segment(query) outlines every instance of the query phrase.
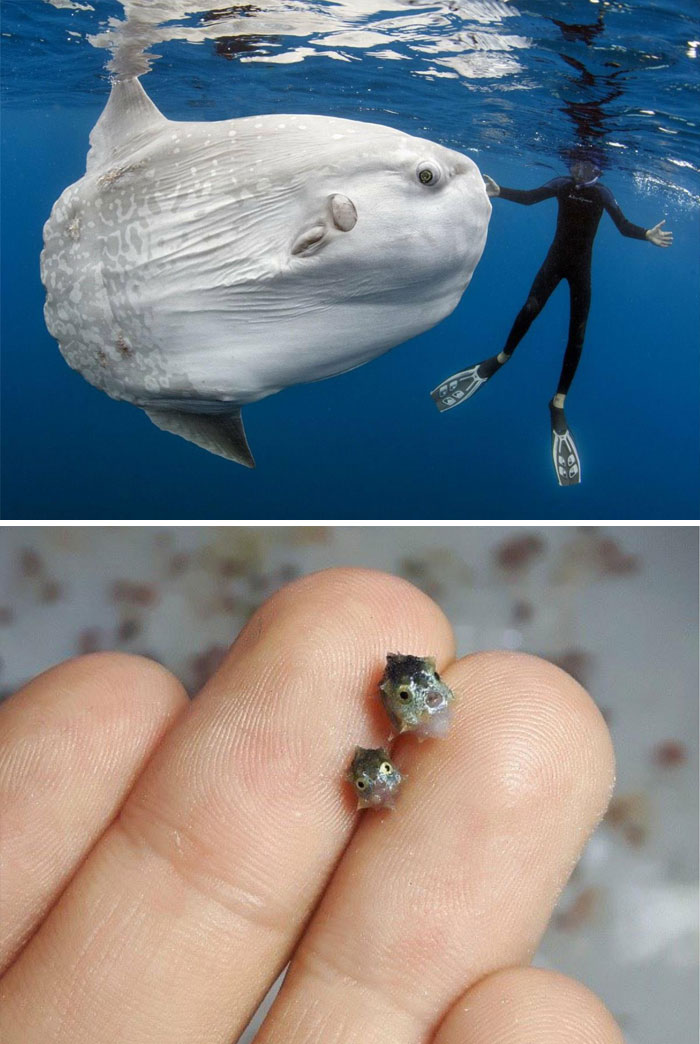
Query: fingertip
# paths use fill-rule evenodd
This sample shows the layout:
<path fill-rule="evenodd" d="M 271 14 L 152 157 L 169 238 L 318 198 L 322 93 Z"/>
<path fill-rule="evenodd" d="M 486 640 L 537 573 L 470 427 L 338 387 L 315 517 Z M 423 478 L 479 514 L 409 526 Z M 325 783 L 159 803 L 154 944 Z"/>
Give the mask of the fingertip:
<path fill-rule="evenodd" d="M 455 713 L 470 719 L 472 706 L 481 719 L 487 713 L 482 729 L 492 730 L 494 742 L 482 744 L 483 756 L 493 759 L 491 778 L 501 778 L 509 801 L 520 792 L 527 796 L 537 789 L 545 795 L 566 794 L 576 795 L 590 816 L 597 821 L 605 811 L 614 785 L 615 761 L 611 737 L 603 716 L 586 690 L 567 673 L 548 661 L 526 653 L 506 651 L 475 653 L 454 665 L 455 690 L 460 697 Z"/>
<path fill-rule="evenodd" d="M 50 668 L 34 678 L 7 700 L 2 709 L 8 727 L 34 729 L 39 718 L 44 728 L 53 726 L 65 730 L 69 721 L 74 722 L 76 728 L 101 727 L 122 723 L 127 731 L 146 719 L 151 719 L 160 728 L 163 721 L 172 719 L 188 702 L 184 687 L 172 673 L 160 664 L 146 657 L 120 652 L 96 652 L 72 658 Z"/>
<path fill-rule="evenodd" d="M 535 968 L 517 967 L 494 972 L 469 989 L 453 1007 L 441 1025 L 434 1044 L 530 1044 L 562 1044 L 623 1044 L 623 1037 L 615 1020 L 601 1000 L 582 984 L 557 972 Z"/>
<path fill-rule="evenodd" d="M 288 584 L 273 595 L 254 615 L 253 619 L 270 620 L 292 601 L 298 607 L 307 601 L 314 612 L 326 606 L 366 620 L 368 610 L 371 614 L 369 620 L 384 619 L 389 613 L 412 624 L 417 620 L 422 626 L 427 622 L 441 631 L 450 640 L 449 651 L 454 654 L 454 641 L 451 625 L 444 613 L 430 597 L 407 580 L 379 570 L 341 566 L 310 573 Z"/>

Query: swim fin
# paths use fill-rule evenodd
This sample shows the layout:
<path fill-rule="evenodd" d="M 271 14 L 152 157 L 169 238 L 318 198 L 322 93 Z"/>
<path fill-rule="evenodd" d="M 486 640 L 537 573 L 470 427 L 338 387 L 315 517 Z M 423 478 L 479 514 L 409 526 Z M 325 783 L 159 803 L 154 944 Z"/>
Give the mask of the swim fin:
<path fill-rule="evenodd" d="M 439 411 L 444 412 L 465 401 L 476 393 L 479 389 L 503 364 L 499 362 L 497 356 L 493 356 L 463 371 L 458 372 L 434 389 L 430 393 Z"/>
<path fill-rule="evenodd" d="M 577 448 L 569 428 L 563 408 L 554 406 L 552 401 L 549 405 L 551 422 L 552 448 L 552 454 L 553 462 L 558 481 L 560 486 L 569 486 L 579 484 L 581 480 L 581 465 Z"/>

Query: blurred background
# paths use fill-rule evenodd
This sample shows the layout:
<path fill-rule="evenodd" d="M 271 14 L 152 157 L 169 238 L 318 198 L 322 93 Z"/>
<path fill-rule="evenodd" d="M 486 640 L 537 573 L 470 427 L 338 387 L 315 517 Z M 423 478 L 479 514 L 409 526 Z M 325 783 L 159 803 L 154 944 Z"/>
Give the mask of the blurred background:
<path fill-rule="evenodd" d="M 296 576 L 336 564 L 376 567 L 406 577 L 436 600 L 454 623 L 460 655 L 486 648 L 524 649 L 554 661 L 588 687 L 609 724 L 618 754 L 618 783 L 608 814 L 592 838 L 563 895 L 535 962 L 577 977 L 601 995 L 622 1026 L 628 1044 L 681 1044 L 697 1041 L 698 849 L 698 532 L 697 527 L 135 527 L 11 527 L 0 533 L 0 625 L 3 642 L 0 681 L 4 696 L 45 668 L 69 656 L 104 649 L 121 649 L 159 659 L 194 693 L 211 674 L 243 623 L 268 595 Z"/>

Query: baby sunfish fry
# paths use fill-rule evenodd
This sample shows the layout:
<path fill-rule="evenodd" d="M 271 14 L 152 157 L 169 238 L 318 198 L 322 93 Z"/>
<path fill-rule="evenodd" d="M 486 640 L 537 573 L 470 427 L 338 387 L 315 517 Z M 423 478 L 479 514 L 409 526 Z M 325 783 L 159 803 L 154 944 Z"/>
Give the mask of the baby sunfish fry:
<path fill-rule="evenodd" d="M 347 777 L 348 781 L 352 783 L 358 798 L 358 809 L 371 808 L 394 807 L 396 795 L 402 782 L 402 775 L 393 763 L 388 752 L 384 748 L 368 749 L 357 746 Z"/>
<path fill-rule="evenodd" d="M 412 730 L 421 739 L 428 737 L 443 737 L 448 729 L 451 715 L 450 704 L 454 698 L 454 694 L 437 673 L 435 659 L 431 657 L 421 657 L 391 653 L 387 655 L 386 669 L 380 684 L 380 698 L 397 734 Z"/>

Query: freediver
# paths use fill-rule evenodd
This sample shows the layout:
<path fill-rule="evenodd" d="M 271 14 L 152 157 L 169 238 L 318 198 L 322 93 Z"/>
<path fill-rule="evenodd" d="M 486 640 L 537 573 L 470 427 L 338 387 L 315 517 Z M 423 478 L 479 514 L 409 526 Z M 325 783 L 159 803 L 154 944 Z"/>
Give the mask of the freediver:
<path fill-rule="evenodd" d="M 648 241 L 658 247 L 669 247 L 673 239 L 672 233 L 662 230 L 663 221 L 652 228 L 645 229 L 628 221 L 608 188 L 598 183 L 602 171 L 593 161 L 578 159 L 571 164 L 569 177 L 556 177 L 540 187 L 530 190 L 511 189 L 500 186 L 487 175 L 483 175 L 488 195 L 527 205 L 555 197 L 559 201 L 555 236 L 543 264 L 536 276 L 525 304 L 518 313 L 502 352 L 450 377 L 430 393 L 441 413 L 467 400 L 507 362 L 560 281 L 566 278 L 570 291 L 570 321 L 568 339 L 556 393 L 549 404 L 551 425 L 553 462 L 559 484 L 563 486 L 575 485 L 581 481 L 581 466 L 578 452 L 564 413 L 564 403 L 581 357 L 590 302 L 592 248 L 602 213 L 606 210 L 623 236 Z"/>

